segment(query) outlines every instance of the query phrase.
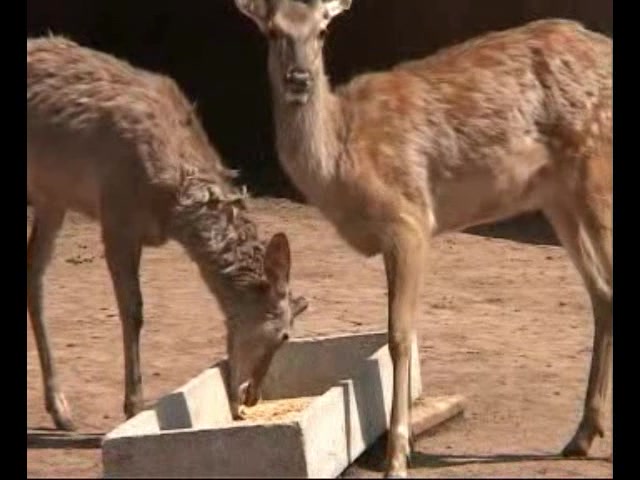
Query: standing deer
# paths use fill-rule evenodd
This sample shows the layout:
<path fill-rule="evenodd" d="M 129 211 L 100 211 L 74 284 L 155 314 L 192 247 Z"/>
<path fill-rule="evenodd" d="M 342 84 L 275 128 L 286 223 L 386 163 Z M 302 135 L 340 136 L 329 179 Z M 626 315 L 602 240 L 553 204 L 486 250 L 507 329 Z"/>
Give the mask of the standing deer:
<path fill-rule="evenodd" d="M 267 245 L 259 239 L 256 226 L 244 213 L 245 193 L 232 186 L 233 172 L 226 169 L 208 139 L 197 116 L 176 83 L 168 77 L 138 69 L 121 60 L 81 46 L 69 40 L 55 37 L 27 39 L 27 198 L 32 203 L 35 215 L 27 247 L 27 303 L 43 373 L 46 407 L 58 428 L 65 430 L 75 429 L 69 409 L 58 382 L 43 313 L 42 279 L 53 252 L 55 239 L 68 209 L 78 211 L 100 222 L 106 261 L 112 279 L 123 331 L 125 370 L 124 411 L 128 419 L 143 408 L 139 339 L 143 321 L 143 306 L 139 277 L 142 246 L 159 246 L 173 238 L 184 247 L 225 314 L 228 340 L 230 401 L 235 417 L 242 416 L 241 404 L 254 405 L 259 399 L 260 385 L 275 352 L 288 339 L 294 318 L 307 308 L 305 297 L 293 297 L 289 285 L 291 260 L 288 239 L 284 233 L 275 234 Z"/>
<path fill-rule="evenodd" d="M 581 275 L 590 296 L 595 324 L 593 354 L 582 420 L 563 453 L 568 456 L 586 455 L 596 434 L 604 435 L 603 410 L 609 384 L 612 338 L 612 41 L 569 20 L 545 20 L 472 39 L 423 59 L 402 63 L 387 71 L 360 75 L 333 92 L 323 66 L 323 43 L 330 21 L 351 6 L 351 0 L 293 2 L 289 0 L 235 0 L 237 7 L 256 23 L 269 42 L 268 63 L 279 157 L 285 171 L 310 202 L 318 207 L 351 246 L 367 257 L 382 253 L 388 282 L 390 351 L 395 365 L 386 476 L 406 477 L 410 443 L 409 361 L 410 333 L 425 269 L 425 256 L 432 236 L 541 209 L 549 219 Z"/>

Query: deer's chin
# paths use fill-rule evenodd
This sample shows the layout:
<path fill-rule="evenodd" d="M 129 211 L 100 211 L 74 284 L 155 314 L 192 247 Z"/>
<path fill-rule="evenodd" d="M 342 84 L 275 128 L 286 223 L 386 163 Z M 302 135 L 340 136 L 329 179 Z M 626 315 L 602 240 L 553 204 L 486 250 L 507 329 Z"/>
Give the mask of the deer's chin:
<path fill-rule="evenodd" d="M 245 419 L 245 407 L 253 407 L 260 401 L 261 397 L 260 389 L 255 387 L 252 381 L 247 381 L 242 384 L 238 390 L 236 397 L 230 400 L 230 407 L 233 419 L 240 420 Z"/>
<path fill-rule="evenodd" d="M 295 91 L 288 89 L 285 92 L 285 100 L 288 104 L 295 105 L 305 105 L 308 101 L 310 97 L 310 91 Z"/>
<path fill-rule="evenodd" d="M 254 381 L 245 381 L 240 387 L 238 393 L 238 399 L 240 404 L 250 407 L 255 406 L 259 402 L 261 395 L 260 389 L 256 385 Z"/>

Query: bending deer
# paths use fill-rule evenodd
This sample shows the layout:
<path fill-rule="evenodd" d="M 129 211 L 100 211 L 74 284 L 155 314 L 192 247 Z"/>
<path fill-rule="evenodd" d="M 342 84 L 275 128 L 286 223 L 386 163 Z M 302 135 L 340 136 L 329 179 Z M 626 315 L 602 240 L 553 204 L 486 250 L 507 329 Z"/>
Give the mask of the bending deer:
<path fill-rule="evenodd" d="M 27 305 L 40 358 L 47 409 L 59 429 L 74 429 L 69 407 L 59 386 L 43 312 L 42 279 L 53 252 L 55 239 L 67 210 L 79 211 L 100 222 L 106 260 L 113 284 L 123 330 L 125 369 L 124 413 L 130 418 L 144 407 L 138 343 L 143 322 L 143 306 L 139 277 L 142 246 L 159 246 L 173 238 L 184 247 L 226 316 L 230 368 L 230 398 L 235 416 L 241 416 L 240 405 L 258 402 L 260 385 L 275 352 L 288 339 L 294 318 L 308 306 L 304 297 L 294 298 L 288 285 L 291 262 L 288 238 L 282 232 L 273 236 L 267 245 L 259 239 L 256 225 L 244 214 L 245 193 L 232 185 L 233 172 L 224 167 L 219 156 L 209 142 L 198 118 L 176 83 L 168 77 L 138 69 L 119 59 L 81 46 L 60 37 L 27 39 L 27 196 L 36 212 L 27 247 Z"/>
<path fill-rule="evenodd" d="M 409 358 L 412 323 L 425 268 L 425 255 L 432 236 L 541 209 L 549 219 L 581 275 L 590 296 L 595 322 L 593 353 L 583 416 L 575 434 L 564 450 L 564 455 L 586 455 L 596 434 L 603 435 L 603 408 L 609 381 L 612 340 L 612 41 L 569 20 L 545 20 L 472 39 L 423 59 L 405 62 L 387 71 L 360 75 L 333 91 L 323 66 L 323 42 L 330 20 L 351 6 L 350 0 L 296 2 L 288 0 L 235 0 L 238 8 L 256 23 L 269 42 L 268 62 L 279 157 L 285 171 L 310 202 L 317 206 L 351 246 L 366 256 L 382 254 L 388 279 L 390 349 L 394 365 L 393 397 L 387 458 L 387 476 L 405 476 L 410 446 Z"/>

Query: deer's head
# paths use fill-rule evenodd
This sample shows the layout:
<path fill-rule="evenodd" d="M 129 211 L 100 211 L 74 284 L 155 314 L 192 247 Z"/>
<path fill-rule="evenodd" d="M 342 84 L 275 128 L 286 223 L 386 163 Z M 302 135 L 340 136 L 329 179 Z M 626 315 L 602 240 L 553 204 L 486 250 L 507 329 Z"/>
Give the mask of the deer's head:
<path fill-rule="evenodd" d="M 235 298 L 235 311 L 230 321 L 228 336 L 228 353 L 230 369 L 229 383 L 232 412 L 235 417 L 241 417 L 240 405 L 254 406 L 259 400 L 261 385 L 275 352 L 290 338 L 294 319 L 307 309 L 308 303 L 304 296 L 294 297 L 289 287 L 289 278 L 291 263 L 291 257 L 289 243 L 285 234 L 279 233 L 271 238 L 264 255 L 264 279 L 242 290 L 241 298 Z"/>
<path fill-rule="evenodd" d="M 289 0 L 235 0 L 237 7 L 254 21 L 269 41 L 269 71 L 273 87 L 283 95 L 286 102 L 294 104 L 305 104 L 313 93 L 313 88 L 322 72 L 323 66 L 322 50 L 328 25 L 334 17 L 350 7 L 352 0 L 309 0 L 305 2 Z"/>
<path fill-rule="evenodd" d="M 234 416 L 238 417 L 240 405 L 254 405 L 260 399 L 260 387 L 274 355 L 291 336 L 294 319 L 308 308 L 305 297 L 293 295 L 290 286 L 291 254 L 289 241 L 285 233 L 275 233 L 266 245 L 260 239 L 255 225 L 245 214 L 247 193 L 245 188 L 240 191 L 229 191 L 205 176 L 195 167 L 180 165 L 180 188 L 171 230 L 181 241 L 200 266 L 201 273 L 225 314 L 227 327 L 228 382 L 230 402 Z M 206 135 L 199 140 L 206 143 Z"/>

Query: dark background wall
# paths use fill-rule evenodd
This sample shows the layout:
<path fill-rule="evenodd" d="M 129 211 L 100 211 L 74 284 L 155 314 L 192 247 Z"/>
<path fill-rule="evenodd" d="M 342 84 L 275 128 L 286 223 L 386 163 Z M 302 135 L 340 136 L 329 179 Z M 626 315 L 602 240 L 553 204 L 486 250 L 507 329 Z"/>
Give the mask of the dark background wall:
<path fill-rule="evenodd" d="M 175 78 L 191 99 L 197 101 L 199 111 L 206 129 L 228 165 L 242 170 L 242 179 L 253 193 L 299 198 L 279 167 L 274 148 L 266 63 L 266 45 L 251 21 L 237 12 L 233 0 L 172 0 L 151 2 L 116 0 L 28 0 L 27 5 L 27 32 L 30 37 L 50 32 L 66 35 L 81 43 L 125 58 L 136 65 L 167 74 Z M 351 10 L 335 20 L 326 47 L 327 68 L 334 83 L 344 81 L 360 72 L 388 67 L 399 61 L 428 54 L 439 48 L 489 30 L 506 28 L 544 17 L 561 17 L 575 19 L 598 31 L 612 36 L 612 0 L 354 0 Z"/>

